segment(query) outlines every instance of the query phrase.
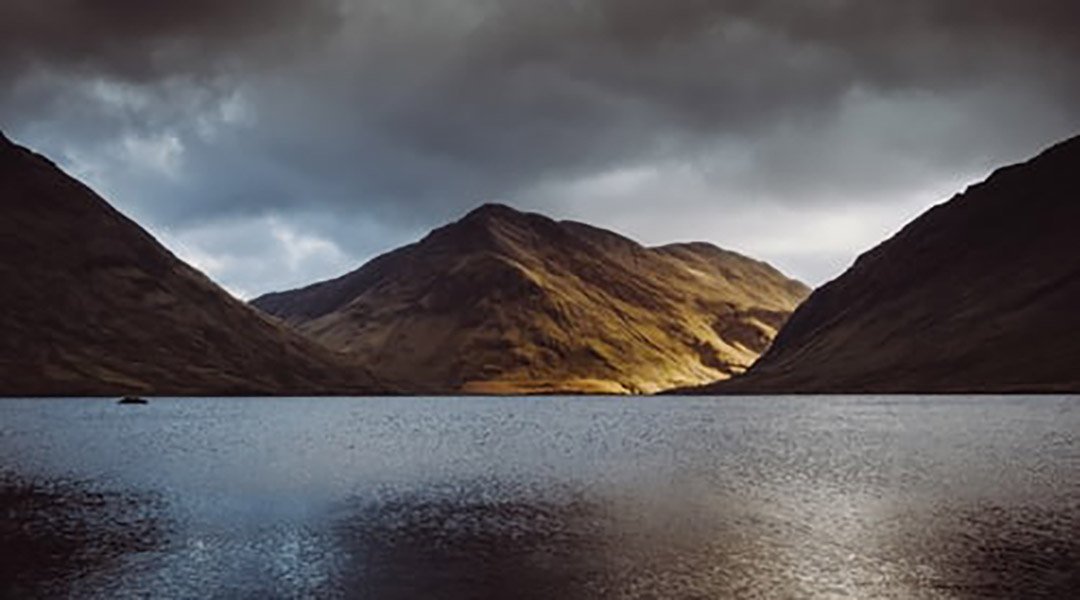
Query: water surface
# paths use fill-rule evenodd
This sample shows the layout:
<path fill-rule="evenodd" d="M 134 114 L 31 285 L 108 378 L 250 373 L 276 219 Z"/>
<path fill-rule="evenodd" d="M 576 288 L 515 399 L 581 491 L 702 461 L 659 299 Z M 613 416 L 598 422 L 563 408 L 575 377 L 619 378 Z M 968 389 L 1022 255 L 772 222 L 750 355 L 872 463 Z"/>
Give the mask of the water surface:
<path fill-rule="evenodd" d="M 330 597 L 383 598 L 892 598 L 1074 597 L 1080 586 L 1080 397 L 742 397 L 724 398 L 158 399 L 143 407 L 92 399 L 0 400 L 0 596 L 253 598 Z"/>

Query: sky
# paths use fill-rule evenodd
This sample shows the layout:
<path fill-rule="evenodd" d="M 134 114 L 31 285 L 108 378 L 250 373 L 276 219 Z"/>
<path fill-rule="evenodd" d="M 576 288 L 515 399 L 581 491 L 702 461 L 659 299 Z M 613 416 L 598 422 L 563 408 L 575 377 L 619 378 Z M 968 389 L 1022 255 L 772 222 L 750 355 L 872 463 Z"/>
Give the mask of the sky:
<path fill-rule="evenodd" d="M 190 0 L 168 4 L 131 0 L 4 0 L 0 5 L 0 127 L 8 136 L 49 156 L 235 294 L 245 298 L 337 276 L 489 201 L 610 228 L 649 245 L 700 239 L 759 258 L 812 285 L 824 283 L 912 218 L 989 174 L 996 167 L 1026 159 L 1048 145 L 1080 133 L 1080 4 L 1074 0 L 663 0 Z"/>

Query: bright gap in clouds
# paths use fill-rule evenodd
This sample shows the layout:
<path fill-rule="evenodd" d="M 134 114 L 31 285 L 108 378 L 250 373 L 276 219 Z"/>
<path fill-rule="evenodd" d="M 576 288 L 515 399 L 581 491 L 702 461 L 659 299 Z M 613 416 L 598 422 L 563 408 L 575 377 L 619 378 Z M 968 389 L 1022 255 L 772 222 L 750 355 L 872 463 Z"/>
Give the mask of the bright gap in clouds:
<path fill-rule="evenodd" d="M 261 217 L 210 223 L 178 231 L 160 230 L 156 232 L 158 239 L 179 257 L 205 273 L 237 297 L 247 301 L 265 292 L 298 287 L 338 276 L 358 266 L 357 260 L 345 252 L 333 241 L 293 225 L 273 214 Z M 267 288 L 267 282 L 273 282 L 278 288 Z"/>

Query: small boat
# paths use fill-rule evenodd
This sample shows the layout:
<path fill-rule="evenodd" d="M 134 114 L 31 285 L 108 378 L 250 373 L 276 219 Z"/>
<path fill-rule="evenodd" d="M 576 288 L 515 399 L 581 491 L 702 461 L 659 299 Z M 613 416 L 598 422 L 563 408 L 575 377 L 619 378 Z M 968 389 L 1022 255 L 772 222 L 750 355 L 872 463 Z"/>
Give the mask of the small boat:
<path fill-rule="evenodd" d="M 127 395 L 118 400 L 118 404 L 127 405 L 144 405 L 148 404 L 148 400 L 137 396 Z"/>

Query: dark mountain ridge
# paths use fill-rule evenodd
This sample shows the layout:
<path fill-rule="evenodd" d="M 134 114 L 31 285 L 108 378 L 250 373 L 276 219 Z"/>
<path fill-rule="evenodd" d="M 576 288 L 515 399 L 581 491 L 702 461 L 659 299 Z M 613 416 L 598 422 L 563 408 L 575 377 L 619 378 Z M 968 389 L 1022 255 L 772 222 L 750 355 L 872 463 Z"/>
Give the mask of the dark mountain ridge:
<path fill-rule="evenodd" d="M 768 352 L 742 377 L 693 391 L 700 393 L 770 392 L 1027 392 L 1080 391 L 1080 176 L 1080 136 L 1054 146 L 1029 161 L 999 169 L 986 180 L 921 215 L 892 238 L 861 256 L 845 274 L 815 291 L 781 330 Z"/>
<path fill-rule="evenodd" d="M 367 394 L 381 389 L 366 369 L 300 336 L 236 300 L 195 269 L 183 263 L 134 222 L 122 215 L 86 186 L 65 174 L 51 161 L 11 142 L 0 132 L 0 203 L 3 209 L 0 232 L 0 396 L 152 394 L 164 395 L 277 394 Z"/>

